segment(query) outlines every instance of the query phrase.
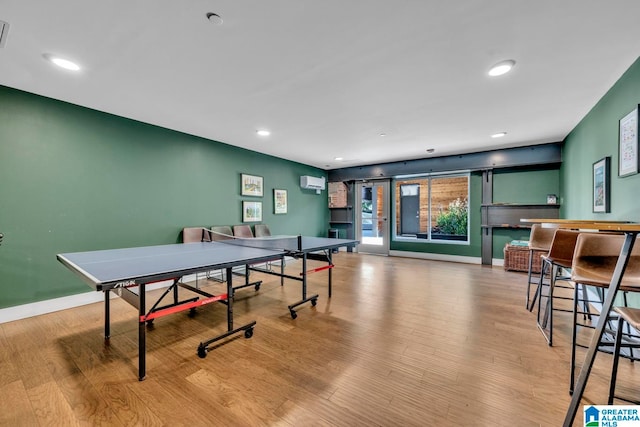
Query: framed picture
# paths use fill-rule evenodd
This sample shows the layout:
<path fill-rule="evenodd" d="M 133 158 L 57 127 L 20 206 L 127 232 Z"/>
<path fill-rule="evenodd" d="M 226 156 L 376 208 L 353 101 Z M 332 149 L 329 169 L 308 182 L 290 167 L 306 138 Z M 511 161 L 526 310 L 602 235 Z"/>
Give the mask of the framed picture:
<path fill-rule="evenodd" d="M 258 222 L 262 221 L 262 202 L 242 201 L 242 208 L 243 213 L 242 222 Z"/>
<path fill-rule="evenodd" d="M 608 156 L 593 164 L 593 212 L 607 213 L 610 212 L 610 157 Z"/>
<path fill-rule="evenodd" d="M 263 197 L 263 178 L 259 176 L 250 175 L 246 174 L 241 174 L 241 195 L 246 196 L 254 196 Z"/>
<path fill-rule="evenodd" d="M 287 214 L 287 190 L 278 189 L 274 189 L 274 214 Z"/>
<path fill-rule="evenodd" d="M 638 142 L 638 106 L 633 111 L 628 114 L 619 121 L 619 167 L 618 174 L 620 177 L 632 175 L 638 173 L 639 169 Z"/>

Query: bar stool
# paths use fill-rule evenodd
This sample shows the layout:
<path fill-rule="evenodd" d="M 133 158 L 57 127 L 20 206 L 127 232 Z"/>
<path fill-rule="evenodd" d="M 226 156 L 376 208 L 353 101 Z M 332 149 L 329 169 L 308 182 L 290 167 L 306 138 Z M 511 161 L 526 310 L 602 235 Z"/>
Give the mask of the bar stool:
<path fill-rule="evenodd" d="M 615 395 L 615 388 L 617 376 L 618 364 L 620 356 L 621 347 L 626 347 L 630 349 L 636 348 L 640 348 L 640 337 L 635 336 L 635 341 L 632 337 L 628 338 L 626 343 L 623 343 L 623 327 L 625 323 L 630 327 L 634 328 L 636 331 L 640 331 L 640 309 L 627 307 L 614 307 L 614 310 L 619 316 L 617 324 L 615 341 L 614 345 L 613 360 L 608 401 L 608 405 L 612 405 L 614 398 L 632 403 L 638 405 L 640 401 L 636 400 L 632 400 L 627 398 Z"/>
<path fill-rule="evenodd" d="M 602 304 L 613 274 L 625 237 L 621 235 L 604 233 L 582 233 L 578 236 L 572 263 L 571 278 L 575 285 L 574 292 L 573 315 L 572 346 L 570 370 L 570 393 L 572 393 L 575 382 L 576 352 L 577 347 L 587 347 L 578 343 L 578 327 L 589 329 L 595 329 L 595 322 L 578 323 L 578 314 L 591 314 L 577 310 L 580 303 L 593 305 Z M 622 293 L 622 305 L 627 306 L 626 293 L 631 292 L 640 292 L 640 245 L 636 244 L 633 250 L 619 289 Z M 613 353 L 615 326 L 611 320 L 611 313 L 593 313 L 594 316 L 604 315 L 609 318 L 609 323 L 605 333 L 608 339 L 604 338 L 599 344 L 598 350 Z M 579 284 L 589 286 L 594 288 L 597 300 L 590 300 L 586 288 L 581 299 L 578 294 Z M 637 360 L 632 350 L 627 357 L 632 360 Z"/>
<path fill-rule="evenodd" d="M 549 346 L 552 346 L 553 326 L 553 311 L 559 311 L 571 313 L 571 309 L 554 308 L 553 303 L 554 299 L 565 300 L 574 300 L 570 297 L 555 295 L 556 285 L 557 280 L 567 283 L 571 276 L 563 276 L 561 273 L 562 269 L 571 270 L 574 251 L 579 232 L 571 230 L 556 229 L 554 235 L 548 254 L 541 256 L 542 260 L 540 278 L 537 289 L 538 306 L 537 317 L 537 323 L 539 328 L 546 340 Z M 550 279 L 548 286 L 548 291 L 546 295 L 542 292 L 545 286 L 543 278 L 548 271 Z M 558 285 L 559 288 L 572 289 L 574 287 L 568 284 L 563 286 Z M 547 298 L 546 307 L 543 314 L 543 297 Z M 548 324 L 548 334 L 546 330 Z"/>
<path fill-rule="evenodd" d="M 542 275 L 537 278 L 532 276 L 533 270 L 533 263 L 534 257 L 538 257 L 549 252 L 556 228 L 550 228 L 542 227 L 541 224 L 533 224 L 531 229 L 529 241 L 529 253 L 528 276 L 525 307 L 531 311 L 532 311 L 537 297 L 537 291 L 534 295 L 534 299 L 530 303 L 530 292 L 531 284 L 533 283 L 537 285 Z"/>

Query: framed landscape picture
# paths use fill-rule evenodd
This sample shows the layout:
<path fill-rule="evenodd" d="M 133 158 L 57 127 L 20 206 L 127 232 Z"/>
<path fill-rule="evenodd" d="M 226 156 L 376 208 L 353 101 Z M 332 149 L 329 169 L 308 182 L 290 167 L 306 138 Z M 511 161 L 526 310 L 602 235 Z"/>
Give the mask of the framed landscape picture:
<path fill-rule="evenodd" d="M 288 206 L 287 205 L 287 190 L 278 189 L 274 189 L 274 214 L 286 214 Z"/>
<path fill-rule="evenodd" d="M 242 201 L 242 209 L 243 213 L 242 220 L 244 222 L 258 222 L 262 221 L 262 202 L 246 201 Z"/>
<path fill-rule="evenodd" d="M 593 164 L 593 212 L 606 213 L 610 212 L 610 157 L 606 157 Z"/>
<path fill-rule="evenodd" d="M 241 174 L 241 195 L 246 196 L 254 196 L 263 197 L 263 178 L 259 176 L 245 174 Z"/>

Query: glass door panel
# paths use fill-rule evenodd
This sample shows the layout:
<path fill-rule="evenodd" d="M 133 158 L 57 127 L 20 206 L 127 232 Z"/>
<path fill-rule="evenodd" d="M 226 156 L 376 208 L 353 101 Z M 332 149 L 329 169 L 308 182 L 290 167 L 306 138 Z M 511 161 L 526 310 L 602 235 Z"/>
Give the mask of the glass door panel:
<path fill-rule="evenodd" d="M 358 183 L 356 190 L 356 194 L 358 198 L 356 205 L 357 238 L 361 241 L 358 250 L 360 252 L 375 253 L 387 255 L 389 251 L 388 200 L 389 181 L 377 181 L 373 182 Z"/>

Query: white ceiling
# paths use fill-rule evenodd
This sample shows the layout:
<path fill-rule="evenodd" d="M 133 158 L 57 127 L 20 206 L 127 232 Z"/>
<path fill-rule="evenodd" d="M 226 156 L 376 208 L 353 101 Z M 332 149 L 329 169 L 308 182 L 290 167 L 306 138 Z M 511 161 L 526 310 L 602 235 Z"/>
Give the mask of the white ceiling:
<path fill-rule="evenodd" d="M 0 19 L 11 25 L 5 47 L 0 48 L 0 84 L 18 89 L 326 169 L 428 157 L 427 148 L 435 149 L 434 156 L 561 141 L 640 55 L 640 0 L 223 0 L 140 0 L 118 1 L 78 0 L 0 0 Z M 79 62 L 83 70 L 75 73 L 59 69 L 43 59 L 46 52 Z M 512 73 L 494 79 L 486 76 L 490 66 L 506 58 L 518 61 Z M 207 11 L 219 14 L 225 22 L 217 26 L 206 19 Z M 256 137 L 258 128 L 269 128 L 273 134 L 266 138 Z M 491 140 L 490 135 L 500 131 L 509 132 L 505 138 Z"/>

